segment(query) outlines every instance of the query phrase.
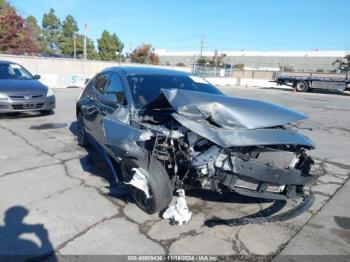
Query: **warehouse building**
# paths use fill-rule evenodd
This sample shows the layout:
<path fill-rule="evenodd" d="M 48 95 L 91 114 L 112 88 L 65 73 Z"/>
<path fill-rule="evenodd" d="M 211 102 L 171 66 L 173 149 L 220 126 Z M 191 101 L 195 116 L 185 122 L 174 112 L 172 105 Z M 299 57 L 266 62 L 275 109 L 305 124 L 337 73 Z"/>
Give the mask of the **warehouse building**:
<path fill-rule="evenodd" d="M 212 58 L 216 54 L 219 56 L 224 54 L 224 64 L 232 65 L 243 64 L 246 69 L 261 70 L 269 70 L 273 71 L 283 67 L 289 70 L 307 72 L 317 71 L 321 72 L 323 71 L 327 72 L 336 70 L 338 68 L 332 63 L 336 60 L 342 58 L 348 54 L 346 51 L 324 51 L 320 50 L 304 51 L 250 51 L 242 50 L 240 51 L 224 51 L 226 52 L 214 51 L 210 52 L 206 51 L 202 53 L 202 57 Z M 183 51 L 171 51 L 164 49 L 156 49 L 155 51 L 159 56 L 161 64 L 168 65 L 178 65 L 193 66 L 193 62 L 199 58 L 200 56 L 199 52 Z"/>

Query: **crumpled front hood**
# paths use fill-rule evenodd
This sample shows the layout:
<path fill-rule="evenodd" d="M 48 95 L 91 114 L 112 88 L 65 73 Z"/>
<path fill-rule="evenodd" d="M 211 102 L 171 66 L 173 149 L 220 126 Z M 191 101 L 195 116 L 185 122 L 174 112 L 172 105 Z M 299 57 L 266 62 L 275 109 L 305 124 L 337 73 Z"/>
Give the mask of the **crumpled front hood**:
<path fill-rule="evenodd" d="M 307 119 L 305 115 L 296 111 L 280 106 L 266 102 L 256 100 L 213 94 L 177 89 L 162 89 L 162 92 L 170 104 L 179 114 L 190 118 L 194 120 L 207 120 L 211 123 L 219 127 L 228 128 L 244 128 L 251 129 L 272 127 L 279 126 L 302 120 Z"/>

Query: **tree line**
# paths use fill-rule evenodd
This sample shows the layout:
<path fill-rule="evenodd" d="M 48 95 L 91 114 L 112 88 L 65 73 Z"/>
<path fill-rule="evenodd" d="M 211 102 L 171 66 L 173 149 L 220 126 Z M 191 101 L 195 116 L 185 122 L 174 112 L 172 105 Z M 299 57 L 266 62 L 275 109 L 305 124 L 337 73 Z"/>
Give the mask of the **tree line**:
<path fill-rule="evenodd" d="M 15 54 L 26 54 L 50 56 L 83 58 L 84 48 L 84 34 L 81 34 L 77 23 L 72 15 L 68 15 L 62 22 L 57 16 L 54 9 L 50 9 L 48 12 L 43 14 L 42 20 L 40 25 L 35 17 L 31 15 L 25 18 L 18 14 L 17 10 L 5 0 L 0 0 L 0 52 Z M 92 38 L 86 37 L 86 53 L 88 59 L 96 60 L 115 61 L 120 59 L 123 61 L 127 60 L 138 63 L 159 64 L 159 57 L 155 54 L 152 46 L 148 44 L 142 44 L 126 56 L 122 55 L 124 44 L 115 33 L 110 33 L 105 29 L 97 41 L 97 50 Z"/>

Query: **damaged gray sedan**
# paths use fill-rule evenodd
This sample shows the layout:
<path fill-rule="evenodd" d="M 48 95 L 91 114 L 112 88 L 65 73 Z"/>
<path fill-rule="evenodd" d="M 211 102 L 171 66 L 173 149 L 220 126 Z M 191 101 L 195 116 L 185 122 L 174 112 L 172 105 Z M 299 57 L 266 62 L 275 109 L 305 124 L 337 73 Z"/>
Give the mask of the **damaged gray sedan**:
<path fill-rule="evenodd" d="M 99 150 L 114 170 L 116 180 L 128 185 L 137 205 L 148 214 L 166 209 L 171 201 L 175 190 L 195 187 L 220 192 L 234 192 L 247 196 L 279 200 L 284 200 L 305 196 L 303 187 L 314 179 L 310 172 L 313 161 L 305 151 L 315 148 L 313 142 L 296 131 L 292 124 L 308 117 L 300 113 L 277 105 L 255 100 L 227 96 L 203 79 L 188 73 L 151 67 L 115 67 L 106 69 L 94 77 L 87 85 L 76 106 L 78 125 L 78 142 L 82 147 L 91 144 Z"/>

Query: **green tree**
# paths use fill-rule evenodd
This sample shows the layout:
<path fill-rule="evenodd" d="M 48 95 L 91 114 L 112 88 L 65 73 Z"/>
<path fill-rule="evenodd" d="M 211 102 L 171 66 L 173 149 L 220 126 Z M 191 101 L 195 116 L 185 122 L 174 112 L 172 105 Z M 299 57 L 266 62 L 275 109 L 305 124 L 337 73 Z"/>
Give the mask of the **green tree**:
<path fill-rule="evenodd" d="M 59 18 L 55 15 L 55 11 L 51 8 L 48 13 L 43 14 L 42 25 L 45 42 L 46 47 L 46 51 L 51 54 L 55 54 L 59 53 L 59 36 L 61 32 L 61 23 Z"/>
<path fill-rule="evenodd" d="M 110 61 L 115 60 L 117 60 L 119 51 L 121 53 L 124 47 L 124 45 L 119 39 L 115 33 L 111 35 L 108 31 L 104 30 L 102 34 L 100 39 L 97 40 L 98 44 L 98 48 L 99 54 L 102 60 Z"/>
<path fill-rule="evenodd" d="M 96 50 L 93 40 L 89 38 L 87 38 L 87 58 L 93 60 L 100 60 L 100 58 L 99 54 Z M 84 36 L 82 35 L 77 35 L 77 41 L 76 39 L 77 49 L 77 57 L 79 58 L 83 58 L 83 54 Z"/>
<path fill-rule="evenodd" d="M 234 68 L 238 70 L 244 70 L 245 66 L 243 63 L 239 63 L 235 65 L 234 64 Z"/>
<path fill-rule="evenodd" d="M 339 69 L 340 70 L 344 72 L 350 72 L 350 54 L 346 55 L 343 59 L 338 59 L 332 63 L 334 64 L 332 65 L 337 65 Z"/>
<path fill-rule="evenodd" d="M 148 44 L 142 44 L 142 45 L 138 47 L 132 52 L 131 57 L 131 61 L 136 63 L 149 64 L 155 64 L 153 65 L 159 64 L 159 58 L 154 52 L 152 45 Z"/>
<path fill-rule="evenodd" d="M 26 26 L 30 29 L 31 33 L 31 37 L 33 42 L 37 44 L 39 50 L 37 50 L 41 52 L 45 51 L 45 43 L 42 30 L 40 26 L 39 26 L 35 17 L 33 16 L 28 16 L 25 21 Z"/>
<path fill-rule="evenodd" d="M 62 54 L 66 55 L 73 56 L 74 52 L 74 39 L 75 37 L 77 43 L 77 34 L 79 30 L 77 23 L 72 15 L 68 15 L 65 19 L 62 24 L 62 30 L 60 36 L 59 34 L 58 43 L 59 47 Z"/>
<path fill-rule="evenodd" d="M 216 50 L 214 57 L 199 57 L 197 61 L 197 64 L 201 66 L 211 67 L 222 68 L 226 68 L 227 66 L 226 61 L 227 55 L 225 54 L 220 54 L 219 56 Z"/>

